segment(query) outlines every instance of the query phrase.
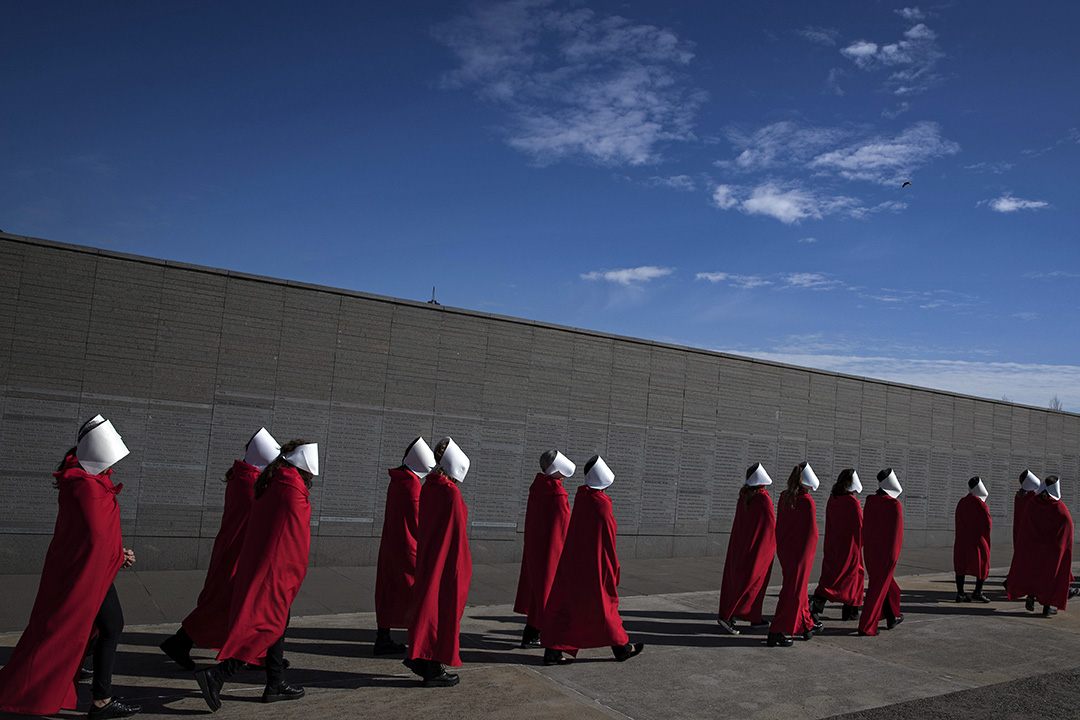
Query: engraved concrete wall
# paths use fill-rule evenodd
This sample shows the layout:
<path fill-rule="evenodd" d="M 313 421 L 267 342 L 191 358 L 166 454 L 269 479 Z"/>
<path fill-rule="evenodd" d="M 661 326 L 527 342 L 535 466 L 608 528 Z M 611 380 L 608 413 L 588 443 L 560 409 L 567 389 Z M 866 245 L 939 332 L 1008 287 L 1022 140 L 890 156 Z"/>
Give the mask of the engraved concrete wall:
<path fill-rule="evenodd" d="M 322 473 L 312 490 L 314 565 L 370 565 L 376 560 L 387 475 L 412 437 L 453 435 L 474 461 L 462 491 L 469 508 L 473 557 L 478 563 L 518 560 L 527 493 L 542 451 L 556 446 L 579 464 L 595 452 L 603 454 L 618 477 L 611 488 L 624 558 L 722 554 L 746 466 L 761 460 L 781 487 L 793 465 L 808 458 L 824 483 L 817 507 L 822 528 L 827 490 L 841 468 L 856 467 L 870 487 L 877 470 L 891 464 L 904 484 L 905 545 L 951 545 L 953 510 L 973 473 L 986 479 L 997 536 L 1008 537 L 1015 477 L 1024 468 L 1062 475 L 1066 502 L 1074 502 L 1080 470 L 1080 416 L 468 311 L 0 234 L 0 573 L 39 571 L 57 511 L 50 475 L 83 420 L 99 412 L 113 420 L 132 452 L 116 466 L 124 534 L 144 570 L 206 567 L 224 496 L 223 475 L 252 432 L 264 424 L 281 442 L 298 436 L 320 444 Z"/>

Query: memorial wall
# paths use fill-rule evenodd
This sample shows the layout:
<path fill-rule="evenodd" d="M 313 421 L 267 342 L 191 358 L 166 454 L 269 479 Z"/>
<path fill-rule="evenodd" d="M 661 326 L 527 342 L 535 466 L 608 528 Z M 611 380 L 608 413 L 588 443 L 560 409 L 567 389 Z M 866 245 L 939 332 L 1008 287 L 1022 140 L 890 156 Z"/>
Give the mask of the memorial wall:
<path fill-rule="evenodd" d="M 579 464 L 600 452 L 617 476 L 611 488 L 622 558 L 722 555 L 745 467 L 760 460 L 774 477 L 774 499 L 794 464 L 806 459 L 822 479 L 817 520 L 823 530 L 827 492 L 840 469 L 855 466 L 869 489 L 879 468 L 893 466 L 904 487 L 905 547 L 951 545 L 954 507 L 973 473 L 985 479 L 996 538 L 1008 539 L 1016 477 L 1024 468 L 1061 475 L 1065 502 L 1075 507 L 1080 476 L 1080 416 L 482 313 L 0 234 L 0 573 L 39 572 L 57 512 L 51 474 L 83 421 L 98 412 L 111 419 L 132 452 L 115 466 L 125 544 L 135 549 L 142 570 L 205 568 L 220 519 L 227 470 L 253 432 L 265 425 L 281 443 L 297 437 L 319 443 L 321 472 L 311 492 L 313 565 L 374 565 L 377 555 L 387 475 L 416 434 L 433 441 L 451 434 L 473 461 L 461 490 L 469 509 L 471 549 L 475 563 L 519 560 L 527 494 L 542 452 L 555 446 Z"/>

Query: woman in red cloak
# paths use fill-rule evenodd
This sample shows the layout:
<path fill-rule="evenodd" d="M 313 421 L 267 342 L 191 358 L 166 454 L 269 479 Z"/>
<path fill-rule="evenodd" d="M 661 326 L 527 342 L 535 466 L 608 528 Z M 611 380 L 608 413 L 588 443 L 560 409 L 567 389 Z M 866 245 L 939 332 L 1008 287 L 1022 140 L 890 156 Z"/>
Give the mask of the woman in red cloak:
<path fill-rule="evenodd" d="M 746 470 L 746 483 L 740 491 L 728 543 L 724 567 L 717 622 L 724 631 L 730 634 L 740 634 L 735 627 L 735 619 L 750 621 L 751 626 L 765 625 L 762 615 L 762 604 L 771 573 L 773 560 L 776 551 L 775 514 L 771 498 L 766 488 L 772 481 L 764 467 L 758 462 Z"/>
<path fill-rule="evenodd" d="M 416 568 L 419 503 L 421 488 L 419 476 L 426 475 L 434 468 L 435 460 L 432 451 L 422 437 L 417 437 L 406 450 L 400 467 L 388 470 L 390 480 L 387 489 L 384 518 L 379 550 L 375 588 L 375 603 L 377 630 L 373 651 L 375 656 L 404 653 L 406 646 L 392 640 L 390 633 L 391 628 L 407 629 L 411 618 L 413 590 Z"/>
<path fill-rule="evenodd" d="M 218 655 L 219 664 L 194 673 L 209 709 L 216 712 L 221 706 L 220 692 L 225 682 L 246 664 L 265 665 L 266 685 L 262 698 L 264 703 L 298 699 L 306 693 L 303 688 L 290 685 L 285 679 L 282 652 L 290 608 L 306 575 L 310 548 L 310 515 L 309 488 L 318 471 L 318 449 L 316 444 L 294 439 L 282 447 L 280 455 L 263 470 L 254 486 L 254 500 L 236 570 L 229 617 L 229 629 Z"/>
<path fill-rule="evenodd" d="M 868 497 L 865 502 L 863 531 L 864 557 L 868 583 L 863 610 L 860 618 L 858 634 L 862 636 L 873 636 L 878 634 L 877 625 L 884 617 L 887 629 L 892 629 L 904 620 L 900 610 L 900 589 L 893 577 L 902 547 L 903 535 L 903 509 L 897 498 L 903 490 L 891 468 L 878 472 L 879 489 L 876 494 Z"/>
<path fill-rule="evenodd" d="M 564 546 L 544 613 L 544 624 L 541 629 L 541 641 L 545 648 L 544 665 L 562 665 L 572 662 L 579 649 L 609 646 L 616 660 L 622 662 L 641 653 L 644 643 L 630 643 L 618 612 L 618 586 L 620 578 L 620 567 L 616 551 L 616 527 L 611 501 L 604 491 L 614 480 L 614 475 L 599 455 L 589 458 L 584 467 L 585 484 L 578 488 Z"/>
<path fill-rule="evenodd" d="M 423 679 L 424 687 L 450 687 L 459 683 L 459 675 L 445 671 L 444 665 L 460 666 L 460 622 L 467 600 L 472 572 L 471 556 L 467 534 L 468 513 L 457 484 L 464 480 L 471 464 L 469 458 L 449 436 L 437 444 L 434 454 L 437 465 L 425 479 L 420 495 L 416 577 L 413 593 L 413 612 L 408 634 L 410 654 L 403 664 Z"/>
<path fill-rule="evenodd" d="M 862 562 L 862 538 L 863 518 L 861 504 L 857 496 L 863 489 L 857 473 L 853 468 L 847 468 L 840 473 L 833 487 L 827 504 L 823 560 L 819 582 L 811 599 L 811 614 L 817 619 L 823 611 L 827 601 L 842 603 L 841 620 L 857 620 L 864 590 L 864 570 Z"/>
<path fill-rule="evenodd" d="M 537 474 L 530 488 L 524 527 L 524 544 L 514 612 L 528 616 L 520 647 L 540 647 L 540 628 L 543 624 L 544 611 L 563 549 L 571 513 L 566 490 L 560 479 L 572 476 L 577 467 L 557 450 L 549 450 L 540 457 L 541 473 Z"/>
<path fill-rule="evenodd" d="M 956 602 L 972 602 L 989 603 L 990 601 L 982 592 L 984 583 L 989 573 L 991 516 L 986 504 L 987 491 L 979 476 L 975 476 L 968 480 L 969 492 L 958 502 L 955 512 L 955 530 L 953 560 L 957 591 Z M 965 578 L 969 574 L 975 578 L 975 589 L 970 597 L 965 591 Z"/>
<path fill-rule="evenodd" d="M 33 715 L 54 715 L 62 709 L 75 710 L 77 698 L 76 688 L 84 655 L 94 632 L 93 702 L 88 715 L 92 720 L 132 716 L 142 709 L 112 696 L 111 680 L 115 651 L 125 622 L 113 581 L 119 569 L 132 566 L 135 554 L 122 546 L 117 497 L 123 486 L 112 482 L 110 466 L 129 453 L 110 422 L 98 415 L 82 426 L 77 447 L 70 449 L 54 474 L 59 506 L 53 537 L 48 550 L 30 620 L 7 664 L 0 671 L 0 710 Z"/>
<path fill-rule="evenodd" d="M 184 669 L 190 671 L 195 670 L 195 664 L 189 654 L 193 646 L 217 649 L 223 644 L 228 633 L 228 622 L 237 563 L 242 547 L 254 494 L 254 486 L 262 470 L 277 457 L 281 448 L 265 428 L 260 428 L 246 444 L 244 460 L 236 460 L 224 477 L 226 484 L 224 506 L 219 531 L 215 539 L 205 580 L 195 608 L 183 621 L 180 629 L 159 645 L 164 653 Z"/>
<path fill-rule="evenodd" d="M 776 521 L 776 536 L 777 554 L 782 568 L 783 582 L 775 612 L 766 641 L 769 647 L 787 647 L 793 644 L 793 634 L 800 634 L 806 641 L 822 630 L 822 623 L 813 619 L 805 598 L 811 569 L 818 542 L 818 529 L 816 521 L 816 504 L 809 493 L 819 487 L 819 481 L 809 463 L 803 462 L 793 468 L 787 483 L 787 488 L 781 495 L 778 503 L 779 509 Z"/>
<path fill-rule="evenodd" d="M 1013 551 L 1013 556 L 1010 562 L 1010 568 L 1015 564 L 1020 556 L 1020 532 L 1028 505 L 1035 497 L 1042 487 L 1042 481 L 1026 468 L 1018 477 L 1019 487 L 1014 497 L 1014 512 L 1012 529 Z M 1034 609 L 1034 598 L 1028 598 L 1029 611 Z M 1004 584 L 1008 590 L 1008 574 Z"/>
<path fill-rule="evenodd" d="M 1028 504 L 1020 534 L 1018 553 L 1009 574 L 1008 595 L 1011 600 L 1027 596 L 1028 610 L 1033 610 L 1035 599 L 1043 606 L 1042 614 L 1047 617 L 1057 613 L 1055 609 L 1065 609 L 1070 592 L 1073 537 L 1073 524 L 1071 515 L 1062 500 L 1058 476 L 1050 475 L 1045 478 L 1041 491 Z"/>

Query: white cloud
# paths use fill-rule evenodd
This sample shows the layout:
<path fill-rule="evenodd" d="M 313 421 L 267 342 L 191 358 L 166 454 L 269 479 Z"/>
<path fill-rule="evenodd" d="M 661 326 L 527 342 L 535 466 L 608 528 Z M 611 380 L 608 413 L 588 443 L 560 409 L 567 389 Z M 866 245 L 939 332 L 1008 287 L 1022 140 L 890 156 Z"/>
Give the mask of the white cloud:
<path fill-rule="evenodd" d="M 859 217 L 866 214 L 866 210 L 857 199 L 841 195 L 822 195 L 797 184 L 783 184 L 773 181 L 767 181 L 748 190 L 741 186 L 721 185 L 714 190 L 712 204 L 723 210 L 736 209 L 745 214 L 771 217 L 789 225 L 797 225 L 806 219 L 821 219 L 828 215 L 838 214 Z"/>
<path fill-rule="evenodd" d="M 729 185 L 720 185 L 715 188 L 712 199 L 713 204 L 717 207 L 723 210 L 727 210 L 737 205 L 739 201 L 735 196 L 736 189 Z"/>
<path fill-rule="evenodd" d="M 832 280 L 820 273 L 800 272 L 786 275 L 783 278 L 784 282 L 790 287 L 805 289 L 823 290 L 834 289 L 844 284 L 837 280 Z"/>
<path fill-rule="evenodd" d="M 1014 167 L 1014 163 L 1004 162 L 980 162 L 965 166 L 964 169 L 979 172 L 985 172 L 995 174 L 1002 174 L 1010 170 Z"/>
<path fill-rule="evenodd" d="M 798 240 L 799 243 L 805 243 L 809 244 L 818 242 L 817 238 L 813 237 L 806 237 Z"/>
<path fill-rule="evenodd" d="M 459 66 L 444 76 L 444 88 L 470 87 L 508 113 L 507 143 L 543 164 L 571 158 L 611 166 L 636 166 L 659 162 L 664 143 L 692 140 L 694 115 L 706 94 L 683 86 L 681 71 L 691 60 L 693 45 L 666 28 L 636 23 L 621 17 L 600 15 L 587 8 L 558 9 L 551 0 L 516 0 L 474 6 L 468 13 L 435 28 L 433 34 L 455 54 Z"/>
<path fill-rule="evenodd" d="M 892 72 L 886 80 L 886 89 L 897 95 L 908 95 L 920 93 L 935 85 L 940 79 L 934 72 L 934 67 L 946 55 L 938 48 L 936 33 L 921 21 L 904 32 L 903 39 L 893 43 L 882 44 L 860 39 L 840 49 L 840 54 L 865 71 L 890 68 Z M 910 21 L 924 19 L 924 15 L 915 8 L 907 8 L 900 14 Z"/>
<path fill-rule="evenodd" d="M 920 21 L 927 18 L 927 13 L 916 7 L 912 7 L 910 8 L 898 9 L 894 11 L 896 14 L 909 21 Z"/>
<path fill-rule="evenodd" d="M 799 366 L 819 369 L 992 399 L 1008 395 L 1014 402 L 1045 408 L 1050 398 L 1057 395 L 1067 411 L 1080 411 L 1080 366 L 921 359 L 824 354 L 801 351 L 777 352 L 739 351 L 738 354 Z"/>
<path fill-rule="evenodd" d="M 673 268 L 654 266 L 640 266 L 635 268 L 617 269 L 613 270 L 593 271 L 579 275 L 584 280 L 602 280 L 628 286 L 636 283 L 645 282 L 670 275 L 674 270 Z"/>
<path fill-rule="evenodd" d="M 834 146 L 851 135 L 850 131 L 837 128 L 801 126 L 791 121 L 781 121 L 764 127 L 748 135 L 737 128 L 728 128 L 726 134 L 733 147 L 740 153 L 733 162 L 736 169 L 743 171 L 756 171 L 806 162 L 826 148 Z M 721 163 L 721 167 L 730 167 L 731 163 Z"/>
<path fill-rule="evenodd" d="M 959 144 L 941 137 L 940 127 L 936 123 L 924 121 L 911 126 L 894 137 L 879 137 L 860 141 L 842 148 L 820 154 L 808 163 L 809 168 L 835 171 L 844 179 L 869 181 L 884 184 L 898 183 L 910 177 L 915 170 L 936 158 L 957 153 L 960 149 Z"/>
<path fill-rule="evenodd" d="M 998 198 L 991 201 L 984 201 L 978 204 L 988 203 L 991 209 L 1000 213 L 1006 213 L 1015 212 L 1021 210 L 1034 210 L 1043 209 L 1049 207 L 1049 203 L 1039 200 L 1028 200 L 1014 197 L 1010 194 L 1005 194 Z"/>
<path fill-rule="evenodd" d="M 742 289 L 754 289 L 760 287 L 771 286 L 773 282 L 760 276 L 752 275 L 739 275 L 722 272 L 702 272 L 696 274 L 695 279 L 700 280 L 706 280 L 713 283 L 724 283 Z"/>

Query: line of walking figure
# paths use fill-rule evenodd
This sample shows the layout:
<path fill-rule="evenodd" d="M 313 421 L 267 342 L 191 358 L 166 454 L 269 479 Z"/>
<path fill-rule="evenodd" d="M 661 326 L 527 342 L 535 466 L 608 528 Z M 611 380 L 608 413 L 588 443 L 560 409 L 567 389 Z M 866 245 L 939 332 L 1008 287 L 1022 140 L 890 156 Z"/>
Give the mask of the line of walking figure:
<path fill-rule="evenodd" d="M 263 703 L 302 699 L 305 689 L 287 682 L 284 640 L 292 604 L 306 576 L 310 547 L 310 488 L 319 471 L 317 444 L 298 439 L 280 445 L 265 428 L 258 429 L 227 473 L 222 521 L 196 607 L 159 647 L 193 677 L 210 711 L 221 709 L 224 685 L 242 669 L 261 669 L 266 678 Z M 738 622 L 765 628 L 762 606 L 775 555 L 779 559 L 784 580 L 765 644 L 785 648 L 822 631 L 821 615 L 827 601 L 842 603 L 842 620 L 859 620 L 859 635 L 876 635 L 882 619 L 890 630 L 901 622 L 900 589 L 893 578 L 903 540 L 902 488 L 892 468 L 878 472 L 878 491 L 860 505 L 861 482 L 855 469 L 841 470 L 828 500 L 821 579 L 813 594 L 806 596 L 818 537 L 813 491 L 821 484 L 808 462 L 793 467 L 775 512 L 767 488 L 773 481 L 760 462 L 749 467 L 739 493 L 725 561 L 717 622 L 724 633 L 739 634 Z M 112 481 L 112 466 L 130 453 L 112 423 L 98 414 L 82 425 L 54 474 L 59 511 L 29 623 L 0 675 L 0 710 L 41 716 L 76 707 L 78 682 L 91 679 L 90 719 L 129 717 L 142 709 L 112 694 L 112 668 L 124 618 L 113 582 L 119 571 L 135 564 L 134 552 L 123 547 L 117 498 L 124 485 Z M 450 436 L 432 448 L 419 436 L 406 448 L 401 465 L 390 470 L 375 587 L 376 655 L 405 655 L 403 663 L 427 688 L 457 685 L 460 676 L 446 669 L 460 666 L 460 626 L 472 575 L 467 510 L 458 487 L 469 471 L 470 459 Z M 609 647 L 619 663 L 641 654 L 645 644 L 631 642 L 618 612 L 619 566 L 613 505 L 605 491 L 616 477 L 599 454 L 586 461 L 572 509 L 562 481 L 575 475 L 577 465 L 556 449 L 543 452 L 526 507 L 523 554 L 514 611 L 527 616 L 519 647 L 543 649 L 543 665 L 570 665 L 580 649 Z M 1015 501 L 1013 562 L 1007 581 L 1008 598 L 1042 603 L 1045 617 L 1064 607 L 1071 591 L 1072 522 L 1055 475 L 1041 480 L 1025 469 Z M 989 602 L 982 590 L 988 574 L 991 522 L 985 485 L 975 476 L 957 507 L 954 555 L 958 602 Z M 217 664 L 198 669 L 190 653 L 195 646 L 217 650 Z M 394 641 L 391 630 L 407 630 L 407 645 Z M 974 593 L 965 593 L 965 576 L 975 577 Z"/>

